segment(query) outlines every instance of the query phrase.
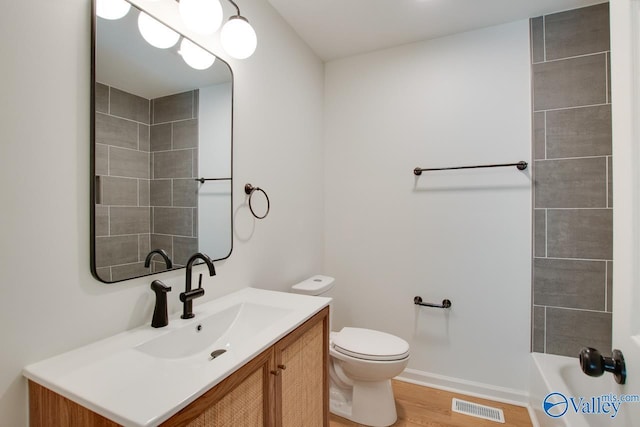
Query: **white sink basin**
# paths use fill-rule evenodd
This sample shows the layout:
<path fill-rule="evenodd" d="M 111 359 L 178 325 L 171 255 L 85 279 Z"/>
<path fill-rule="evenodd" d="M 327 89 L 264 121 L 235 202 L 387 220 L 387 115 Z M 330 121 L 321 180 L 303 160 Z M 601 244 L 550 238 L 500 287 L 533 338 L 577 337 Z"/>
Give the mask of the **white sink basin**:
<path fill-rule="evenodd" d="M 138 345 L 136 349 L 151 356 L 169 359 L 197 356 L 206 351 L 206 357 L 210 357 L 211 352 L 222 349 L 229 350 L 237 344 L 248 341 L 294 310 L 290 309 L 244 302 L 230 307 L 201 318 L 197 318 L 194 322 Z"/>
<path fill-rule="evenodd" d="M 181 319 L 178 313 L 171 315 L 168 327 L 152 328 L 149 324 L 25 367 L 23 371 L 24 376 L 77 403 L 124 426 L 148 427 L 159 425 L 183 408 L 329 304 L 331 299 L 248 288 L 208 302 L 197 301 L 194 305 L 194 319 Z M 209 356 L 213 350 L 226 350 L 214 360 Z"/>

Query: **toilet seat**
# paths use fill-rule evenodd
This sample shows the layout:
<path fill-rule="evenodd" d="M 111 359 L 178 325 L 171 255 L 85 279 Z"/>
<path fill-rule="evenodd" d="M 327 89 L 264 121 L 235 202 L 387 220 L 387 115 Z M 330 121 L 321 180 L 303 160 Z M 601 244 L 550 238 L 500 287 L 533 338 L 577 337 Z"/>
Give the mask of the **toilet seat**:
<path fill-rule="evenodd" d="M 340 353 L 355 358 L 374 361 L 392 361 L 406 359 L 409 355 L 409 345 L 405 340 L 390 334 L 368 329 L 360 328 L 344 327 L 339 333 L 331 333 L 332 345 L 335 350 Z"/>

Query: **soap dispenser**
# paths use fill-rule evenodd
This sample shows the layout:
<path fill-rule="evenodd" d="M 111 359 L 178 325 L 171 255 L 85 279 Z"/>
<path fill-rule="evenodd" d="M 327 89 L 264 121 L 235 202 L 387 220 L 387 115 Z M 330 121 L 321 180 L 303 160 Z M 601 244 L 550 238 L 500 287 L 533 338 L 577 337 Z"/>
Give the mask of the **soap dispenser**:
<path fill-rule="evenodd" d="M 167 286 L 159 280 L 154 280 L 151 284 L 151 288 L 155 293 L 156 300 L 151 326 L 155 328 L 163 327 L 168 325 L 167 295 L 167 293 L 171 291 L 171 287 Z"/>

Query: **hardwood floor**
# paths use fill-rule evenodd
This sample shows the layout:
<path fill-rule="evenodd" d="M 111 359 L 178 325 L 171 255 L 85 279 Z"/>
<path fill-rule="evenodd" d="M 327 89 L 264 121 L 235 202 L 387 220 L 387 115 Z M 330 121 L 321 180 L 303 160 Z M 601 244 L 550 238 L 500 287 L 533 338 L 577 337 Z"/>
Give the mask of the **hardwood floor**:
<path fill-rule="evenodd" d="M 392 426 L 399 427 L 526 427 L 533 427 L 528 413 L 527 408 L 473 397 L 420 386 L 400 381 L 392 380 L 398 415 L 398 421 Z M 505 424 L 499 423 L 457 413 L 451 412 L 451 400 L 454 397 L 504 410 Z M 361 425 L 336 416 L 332 414 L 330 420 L 330 427 L 352 427 Z"/>

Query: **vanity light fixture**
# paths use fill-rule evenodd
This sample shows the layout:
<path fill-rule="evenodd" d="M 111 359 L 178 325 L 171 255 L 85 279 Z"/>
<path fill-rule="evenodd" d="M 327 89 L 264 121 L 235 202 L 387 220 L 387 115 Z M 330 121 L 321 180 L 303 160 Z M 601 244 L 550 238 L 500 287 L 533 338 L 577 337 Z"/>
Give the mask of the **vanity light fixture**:
<path fill-rule="evenodd" d="M 246 18 L 241 15 L 238 5 L 232 0 L 227 0 L 236 10 L 236 14 L 229 17 L 228 21 L 223 25 L 220 34 L 220 43 L 227 54 L 236 59 L 244 59 L 249 57 L 254 53 L 257 46 L 257 37 L 254 30 Z M 185 26 L 194 32 L 205 35 L 210 35 L 219 29 L 223 16 L 222 7 L 219 0 L 175 0 L 179 2 L 178 9 Z M 179 34 L 154 18 L 141 11 L 138 17 L 138 27 L 142 36 L 148 43 L 157 48 L 166 49 L 175 45 L 180 38 Z M 179 53 L 188 65 L 197 70 L 203 70 L 208 68 L 215 62 L 215 56 L 183 37 L 180 47 Z M 130 2 L 123 0 L 96 0 L 96 14 L 102 18 L 112 20 L 119 19 L 127 15 L 131 7 Z"/>
<path fill-rule="evenodd" d="M 191 67 L 197 70 L 203 70 L 209 68 L 215 61 L 215 56 L 195 44 L 184 37 L 180 45 L 180 49 L 178 53 L 182 56 L 183 60 Z"/>
<path fill-rule="evenodd" d="M 145 13 L 141 11 L 138 18 L 138 27 L 141 34 L 146 41 L 153 46 L 162 49 L 170 48 L 178 42 L 180 35 L 170 28 Z"/>
<path fill-rule="evenodd" d="M 246 18 L 241 15 L 240 10 L 236 3 L 232 0 L 228 0 L 236 9 L 237 13 L 229 18 L 222 28 L 220 35 L 220 39 L 223 49 L 232 57 L 236 59 L 244 59 L 249 57 L 254 53 L 257 46 L 257 37 L 254 30 Z"/>
<path fill-rule="evenodd" d="M 120 19 L 127 15 L 131 7 L 131 4 L 124 0 L 96 0 L 96 13 L 99 17 L 110 20 L 115 20 Z"/>
<path fill-rule="evenodd" d="M 220 41 L 224 50 L 232 57 L 236 59 L 243 59 L 247 58 L 253 54 L 257 45 L 257 37 L 255 32 L 246 18 L 241 15 L 238 5 L 232 0 L 227 0 L 236 10 L 236 14 L 231 16 L 228 21 L 224 24 L 220 33 Z M 189 29 L 200 34 L 206 35 L 213 34 L 220 26 L 222 19 L 222 9 L 219 0 L 179 0 L 179 11 L 183 21 Z"/>
<path fill-rule="evenodd" d="M 197 33 L 205 35 L 212 34 L 219 29 L 222 22 L 223 15 L 222 6 L 218 0 L 179 0 L 179 12 L 183 21 L 187 28 Z"/>

